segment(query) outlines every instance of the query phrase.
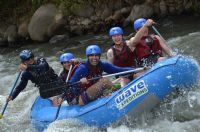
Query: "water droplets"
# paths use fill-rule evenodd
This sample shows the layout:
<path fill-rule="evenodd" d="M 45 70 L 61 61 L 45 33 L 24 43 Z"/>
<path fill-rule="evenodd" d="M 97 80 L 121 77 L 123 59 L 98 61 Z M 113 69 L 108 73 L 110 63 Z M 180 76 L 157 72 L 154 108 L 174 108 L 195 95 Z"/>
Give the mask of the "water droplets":
<path fill-rule="evenodd" d="M 168 79 L 171 79 L 173 77 L 170 75 L 165 77 Z"/>

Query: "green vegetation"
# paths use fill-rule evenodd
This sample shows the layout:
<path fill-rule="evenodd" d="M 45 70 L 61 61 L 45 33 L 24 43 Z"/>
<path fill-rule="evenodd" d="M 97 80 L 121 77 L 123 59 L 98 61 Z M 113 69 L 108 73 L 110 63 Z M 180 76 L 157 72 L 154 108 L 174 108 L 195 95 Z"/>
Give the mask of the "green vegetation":
<path fill-rule="evenodd" d="M 0 18 L 4 20 L 9 20 L 6 18 L 12 18 L 12 21 L 18 21 L 18 19 L 22 16 L 32 16 L 32 15 L 35 11 L 36 10 L 42 5 L 48 3 L 52 3 L 59 7 L 59 6 L 63 6 L 61 7 L 65 14 L 67 14 L 71 12 L 71 10 L 77 7 L 80 7 L 83 3 L 83 5 L 89 2 L 98 2 L 98 0 L 8 0 L 1 0 L 0 3 Z M 77 6 L 78 4 L 80 6 Z M 75 4 L 76 6 L 74 6 Z"/>

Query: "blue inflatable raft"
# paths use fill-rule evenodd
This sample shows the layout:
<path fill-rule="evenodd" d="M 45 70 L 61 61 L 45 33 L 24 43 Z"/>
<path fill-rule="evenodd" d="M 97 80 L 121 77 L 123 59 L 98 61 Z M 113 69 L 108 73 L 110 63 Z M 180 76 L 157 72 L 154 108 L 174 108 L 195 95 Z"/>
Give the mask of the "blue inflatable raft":
<path fill-rule="evenodd" d="M 153 66 L 150 70 L 143 75 L 134 80 L 124 87 L 115 92 L 110 96 L 99 99 L 88 104 L 84 106 L 75 105 L 71 106 L 62 106 L 59 113 L 57 120 L 66 119 L 75 119 L 86 125 L 99 127 L 102 128 L 106 127 L 112 124 L 119 123 L 127 117 L 133 118 L 138 115 L 147 110 L 150 110 L 162 100 L 169 94 L 176 89 L 190 88 L 193 85 L 197 84 L 199 80 L 200 73 L 198 65 L 196 61 L 190 58 L 185 57 L 181 56 L 175 56 L 177 57 L 170 58 Z M 50 123 L 54 121 L 58 107 L 52 106 L 52 102 L 48 99 L 43 99 L 40 97 L 38 97 L 32 107 L 31 112 L 31 123 L 37 130 L 41 131 L 45 129 Z"/>

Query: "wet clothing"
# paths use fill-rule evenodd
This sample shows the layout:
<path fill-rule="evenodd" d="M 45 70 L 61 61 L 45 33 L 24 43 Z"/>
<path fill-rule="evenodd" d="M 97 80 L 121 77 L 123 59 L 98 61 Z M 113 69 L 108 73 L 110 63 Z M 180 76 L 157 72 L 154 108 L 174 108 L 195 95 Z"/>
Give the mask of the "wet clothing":
<path fill-rule="evenodd" d="M 74 98 L 73 94 L 70 89 L 66 88 L 68 89 L 65 91 L 65 96 L 69 98 L 69 99 L 66 98 L 69 104 L 74 104 L 72 101 L 73 97 Z M 59 76 L 62 80 L 68 84 L 66 81 L 69 71 L 70 70 L 63 69 L 63 70 Z M 71 77 L 74 73 L 78 67 L 81 63 L 79 63 L 74 65 L 73 66 L 71 72 L 69 76 L 69 80 L 67 81 L 69 81 Z M 78 102 L 76 101 L 75 101 L 76 103 Z M 69 87 L 68 85 L 67 87 Z M 61 95 L 60 97 L 62 97 Z"/>
<path fill-rule="evenodd" d="M 88 68 L 86 69 L 89 69 L 86 77 L 87 79 L 91 79 L 97 77 L 101 77 L 103 72 L 102 66 L 99 64 L 97 66 L 93 66 L 88 63 L 87 63 L 84 65 Z M 81 87 L 81 92 L 84 91 L 91 86 L 97 82 L 99 80 L 92 80 L 87 84 L 79 84 L 80 89 Z"/>
<path fill-rule="evenodd" d="M 21 80 L 17 87 L 15 89 L 12 95 L 13 100 L 15 99 L 22 90 L 24 90 L 27 85 L 28 81 L 31 80 L 33 84 L 34 82 L 35 84 L 35 86 L 39 87 L 39 89 L 40 91 L 45 89 L 47 87 L 46 84 L 48 84 L 52 86 L 52 82 L 58 81 L 59 83 L 64 85 L 64 83 L 58 77 L 54 72 L 54 71 L 48 64 L 44 58 L 37 58 L 35 62 L 35 64 L 29 65 L 27 65 L 27 67 L 26 71 L 23 71 L 21 78 Z"/>
<path fill-rule="evenodd" d="M 146 65 L 148 66 L 153 64 L 156 63 L 158 58 L 162 56 L 162 49 L 160 45 L 159 40 L 154 36 L 146 36 L 142 37 L 139 43 L 140 44 L 137 44 L 135 51 L 137 58 L 137 62 L 138 66 L 142 66 Z"/>
<path fill-rule="evenodd" d="M 66 81 L 68 74 L 69 70 L 67 70 L 63 68 L 63 71 L 60 73 L 59 77 L 64 81 Z"/>
<path fill-rule="evenodd" d="M 128 47 L 126 43 L 125 44 L 124 42 L 123 47 L 121 51 L 113 47 L 115 46 L 112 46 L 111 48 L 113 51 L 114 60 L 113 58 L 113 64 L 120 67 L 135 67 L 135 56 L 134 51 L 133 53 L 129 47 Z"/>
<path fill-rule="evenodd" d="M 129 70 L 133 70 L 133 68 L 129 67 L 125 67 L 123 68 L 115 66 L 109 63 L 100 61 L 98 65 L 97 66 L 93 66 L 89 64 L 89 62 L 82 64 L 77 68 L 74 74 L 71 78 L 70 80 L 70 84 L 74 84 L 76 82 L 80 81 L 81 78 L 85 78 L 90 79 L 96 77 L 101 76 L 103 72 L 109 73 L 109 74 L 121 72 Z M 86 92 L 85 91 L 92 85 L 98 81 L 99 80 L 93 80 L 95 81 L 91 81 L 88 86 L 84 85 L 80 84 L 81 85 L 75 85 L 71 87 L 71 91 L 73 94 L 73 98 L 77 98 L 80 94 L 85 104 L 91 101 L 87 96 Z M 71 99 L 67 98 L 70 100 L 73 100 Z"/>
<path fill-rule="evenodd" d="M 69 71 L 70 70 L 67 70 L 63 68 L 63 70 L 60 74 L 59 77 L 64 81 L 66 81 Z M 78 63 L 74 65 L 73 64 L 71 72 L 69 76 L 69 80 L 70 79 L 72 75 L 73 75 L 75 71 L 81 63 Z"/>

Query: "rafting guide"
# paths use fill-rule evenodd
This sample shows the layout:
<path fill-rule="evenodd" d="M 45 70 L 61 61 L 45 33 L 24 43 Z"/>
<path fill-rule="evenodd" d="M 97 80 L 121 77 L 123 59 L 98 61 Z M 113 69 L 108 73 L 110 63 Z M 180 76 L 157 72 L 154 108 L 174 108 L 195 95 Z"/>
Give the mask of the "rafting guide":
<path fill-rule="evenodd" d="M 19 94 L 21 91 L 25 89 L 27 85 L 29 80 L 31 80 L 39 89 L 40 96 L 44 98 L 48 98 L 63 93 L 64 89 L 65 87 L 66 89 L 66 83 L 61 79 L 58 76 L 54 71 L 49 65 L 43 57 L 37 57 L 35 58 L 33 53 L 29 50 L 24 50 L 20 52 L 21 65 L 20 63 L 19 67 L 20 71 L 23 71 L 21 76 L 21 80 L 14 90 L 12 94 L 7 98 L 7 102 L 11 101 L 9 100 L 14 100 Z"/>
<path fill-rule="evenodd" d="M 119 96 L 116 97 L 115 101 L 117 105 L 118 109 L 122 109 L 123 108 L 136 99 L 141 96 L 148 92 L 147 86 L 146 85 L 144 81 L 145 80 L 142 80 L 138 82 L 129 87 L 126 91 L 122 92 Z"/>

